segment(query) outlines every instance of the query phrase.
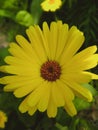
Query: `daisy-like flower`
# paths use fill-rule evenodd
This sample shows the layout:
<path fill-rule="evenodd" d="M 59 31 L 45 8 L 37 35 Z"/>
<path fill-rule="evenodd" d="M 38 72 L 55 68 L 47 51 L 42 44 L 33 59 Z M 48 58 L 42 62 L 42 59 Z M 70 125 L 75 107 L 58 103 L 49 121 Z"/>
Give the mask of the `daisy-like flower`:
<path fill-rule="evenodd" d="M 42 9 L 45 11 L 52 11 L 53 12 L 60 8 L 61 4 L 62 6 L 62 1 L 60 0 L 44 0 L 41 4 Z"/>
<path fill-rule="evenodd" d="M 7 118 L 6 114 L 2 111 L 0 111 L 0 128 L 5 128 L 5 123 L 7 122 Z"/>
<path fill-rule="evenodd" d="M 94 54 L 98 48 L 96 46 L 92 46 L 85 49 L 79 52 L 77 52 L 83 44 L 84 40 L 84 36 L 82 32 L 77 29 L 77 27 L 73 26 L 69 29 L 68 24 L 64 24 L 60 21 L 50 23 L 50 30 L 46 22 L 43 23 L 43 27 L 42 31 L 38 25 L 30 26 L 26 31 L 29 41 L 22 36 L 17 34 L 16 39 L 17 43 L 11 43 L 9 50 L 12 56 L 7 56 L 4 61 L 9 65 L 1 66 L 1 70 L 10 74 L 12 74 L 8 76 L 2 77 L 0 80 L 1 83 L 7 85 L 3 89 L 8 92 L 12 91 L 17 98 L 26 97 L 20 105 L 19 109 L 22 113 L 27 112 L 31 115 L 33 115 L 37 109 L 41 112 L 47 111 L 48 117 L 55 117 L 57 114 L 57 107 L 64 107 L 67 112 L 71 117 L 77 114 L 76 108 L 73 103 L 75 96 L 81 97 L 89 102 L 91 102 L 93 98 L 91 92 L 86 88 L 82 86 L 83 83 L 87 83 L 93 79 L 98 79 L 98 75 L 85 71 L 92 68 L 96 66 L 98 61 L 98 54 Z"/>

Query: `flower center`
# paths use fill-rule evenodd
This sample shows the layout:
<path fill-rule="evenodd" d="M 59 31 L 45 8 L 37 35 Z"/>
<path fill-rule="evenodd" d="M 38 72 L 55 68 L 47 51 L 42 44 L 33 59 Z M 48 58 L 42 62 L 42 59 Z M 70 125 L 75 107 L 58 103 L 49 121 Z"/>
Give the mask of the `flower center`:
<path fill-rule="evenodd" d="M 42 77 L 46 80 L 51 81 L 55 81 L 60 78 L 61 72 L 61 68 L 59 64 L 57 62 L 53 61 L 48 61 L 46 62 L 42 65 L 40 70 L 41 74 L 41 78 Z"/>
<path fill-rule="evenodd" d="M 55 1 L 56 0 L 49 0 L 49 4 L 53 4 Z"/>

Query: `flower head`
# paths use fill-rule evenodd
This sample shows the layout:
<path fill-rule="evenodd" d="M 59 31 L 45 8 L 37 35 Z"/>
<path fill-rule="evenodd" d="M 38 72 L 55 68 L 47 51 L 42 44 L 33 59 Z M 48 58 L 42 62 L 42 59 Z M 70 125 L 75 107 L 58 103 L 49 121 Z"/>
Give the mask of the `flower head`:
<path fill-rule="evenodd" d="M 0 111 L 0 128 L 5 128 L 5 122 L 7 122 L 7 118 L 6 114 L 2 111 Z"/>
<path fill-rule="evenodd" d="M 60 0 L 43 0 L 45 1 L 41 3 L 41 6 L 44 11 L 53 11 L 53 12 L 58 9 L 59 9 L 62 4 L 62 1 Z"/>
<path fill-rule="evenodd" d="M 96 66 L 98 61 L 98 54 L 95 54 L 97 47 L 93 46 L 87 48 L 79 52 L 77 52 L 83 44 L 84 40 L 84 36 L 82 32 L 77 29 L 77 27 L 73 26 L 69 28 L 68 24 L 64 24 L 60 21 L 56 22 L 52 22 L 50 25 L 50 30 L 46 22 L 43 23 L 43 30 L 37 25 L 29 27 L 26 31 L 27 35 L 28 35 L 29 41 L 22 36 L 17 34 L 16 39 L 17 43 L 11 43 L 9 50 L 12 56 L 7 56 L 4 61 L 9 65 L 2 66 L 1 69 L 11 75 L 3 77 L 0 80 L 1 83 L 6 85 L 4 88 L 5 91 L 12 91 L 17 98 L 26 97 L 20 105 L 19 109 L 22 113 L 27 112 L 31 115 L 33 115 L 37 109 L 42 112 L 47 111 L 48 117 L 55 117 L 57 114 L 57 107 L 64 107 L 67 112 L 70 116 L 74 116 L 77 112 L 75 107 L 73 103 L 75 96 L 81 97 L 89 102 L 91 102 L 93 98 L 91 92 L 86 88 L 82 86 L 83 83 L 87 83 L 93 79 L 98 79 L 98 76 L 90 72 L 86 71 Z"/>

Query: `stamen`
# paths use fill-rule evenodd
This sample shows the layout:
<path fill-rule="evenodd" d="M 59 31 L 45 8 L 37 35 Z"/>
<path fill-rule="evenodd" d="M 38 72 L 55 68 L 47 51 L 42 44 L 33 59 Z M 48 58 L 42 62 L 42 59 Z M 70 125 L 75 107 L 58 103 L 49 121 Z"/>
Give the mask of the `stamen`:
<path fill-rule="evenodd" d="M 60 78 L 61 72 L 61 68 L 59 64 L 55 61 L 49 61 L 45 62 L 41 67 L 41 71 L 40 69 L 41 74 L 41 78 L 42 77 L 46 80 L 51 81 L 55 81 Z"/>
<path fill-rule="evenodd" d="M 49 0 L 49 4 L 53 4 L 55 1 L 56 0 Z"/>

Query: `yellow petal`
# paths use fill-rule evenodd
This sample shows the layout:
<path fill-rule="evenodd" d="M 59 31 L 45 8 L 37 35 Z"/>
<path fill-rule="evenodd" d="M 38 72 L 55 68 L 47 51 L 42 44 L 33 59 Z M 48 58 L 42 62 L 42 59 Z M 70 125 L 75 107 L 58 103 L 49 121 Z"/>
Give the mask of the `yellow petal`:
<path fill-rule="evenodd" d="M 58 32 L 58 36 L 57 40 L 58 38 L 57 42 L 58 41 L 56 53 L 55 60 L 59 61 L 58 60 L 60 56 L 61 56 L 65 46 L 67 44 L 68 34 L 68 27 L 69 29 L 68 24 L 63 24 L 62 26 L 59 20 L 58 25 L 59 23 Z"/>
<path fill-rule="evenodd" d="M 45 80 L 44 82 L 40 84 L 38 88 L 31 93 L 28 98 L 28 105 L 31 107 L 36 106 L 40 100 L 40 99 L 42 96 L 43 94 L 44 96 L 44 90 L 47 85 L 47 82 Z"/>
<path fill-rule="evenodd" d="M 49 47 L 49 42 L 50 36 L 50 32 L 47 22 L 44 22 L 43 25 L 43 34 L 46 44 L 46 49 L 47 47 L 46 51 L 47 49 L 47 54 L 49 61 L 51 59 Z"/>
<path fill-rule="evenodd" d="M 93 45 L 95 46 L 91 46 L 79 52 L 70 59 L 70 61 L 65 63 L 64 66 L 65 68 L 70 65 L 74 63 L 79 64 L 78 62 L 79 62 L 81 58 L 81 62 L 85 61 L 85 59 L 86 59 L 93 55 L 97 50 L 97 46 Z"/>
<path fill-rule="evenodd" d="M 18 36 L 17 34 L 16 39 L 18 43 L 23 49 L 28 56 L 30 57 L 32 62 L 34 63 L 34 61 L 35 61 L 40 64 L 41 64 L 40 61 L 39 57 L 37 56 L 35 51 L 33 47 L 32 49 L 31 43 L 28 42 L 23 36 L 19 35 Z M 32 57 L 33 57 L 33 58 L 32 59 Z"/>
<path fill-rule="evenodd" d="M 38 78 L 34 76 L 35 77 L 31 76 L 24 76 L 14 75 L 10 75 L 12 76 L 7 76 L 0 78 L 0 83 L 4 84 L 17 83 L 15 84 L 22 82 L 26 82 L 24 83 L 31 81 L 36 79 L 34 78 Z M 14 80 L 13 81 L 13 79 L 14 79 Z"/>
<path fill-rule="evenodd" d="M 62 1 L 60 0 L 54 0 L 56 1 L 52 0 L 53 1 L 49 0 L 45 0 L 45 1 L 41 3 L 41 6 L 44 11 L 49 11 L 49 10 L 54 12 L 56 9 L 59 9 L 62 3 Z"/>
<path fill-rule="evenodd" d="M 45 52 L 47 58 L 49 51 L 48 53 L 49 49 L 47 45 L 46 40 L 47 39 L 45 39 L 42 31 L 39 26 L 35 26 L 37 25 L 33 26 L 35 27 L 36 34 L 39 34 L 40 42 L 41 42 L 40 45 L 42 42 L 42 46 Z M 32 45 L 33 47 L 33 44 Z"/>
<path fill-rule="evenodd" d="M 71 63 L 74 62 L 79 61 L 77 60 L 81 59 L 81 61 L 86 59 L 90 57 L 92 55 L 97 51 L 97 46 L 93 45 L 95 46 L 91 46 L 83 50 L 78 53 L 72 58 Z"/>
<path fill-rule="evenodd" d="M 41 69 L 37 70 L 39 68 L 33 67 L 33 65 L 30 66 L 32 67 L 19 66 L 20 65 L 15 66 L 17 65 L 7 65 L 9 66 L 5 66 L 5 70 L 7 73 L 14 74 L 22 75 L 29 76 L 35 76 L 33 75 L 39 76 L 40 74 L 39 70 Z"/>
<path fill-rule="evenodd" d="M 58 27 L 56 22 L 52 22 L 50 26 L 50 33 L 49 46 L 51 56 L 51 60 L 54 60 L 55 59 L 56 51 L 57 44 L 58 38 Z"/>
<path fill-rule="evenodd" d="M 79 59 L 75 62 L 73 62 L 66 68 L 67 72 L 73 72 L 81 70 L 87 70 L 92 68 L 96 66 L 97 66 L 98 62 L 98 54 L 94 54 L 88 58 L 83 60 Z"/>
<path fill-rule="evenodd" d="M 66 69 L 62 71 L 61 79 L 65 79 L 64 80 L 70 79 L 75 82 L 80 83 L 84 83 L 91 82 L 89 81 L 93 78 L 92 77 L 88 72 L 82 71 L 80 71 L 76 72 L 78 71 L 74 72 L 69 72 L 71 73 L 66 72 Z"/>
<path fill-rule="evenodd" d="M 39 103 L 37 105 L 38 110 L 42 112 L 43 112 L 47 109 L 49 101 L 50 95 L 50 87 L 48 83 L 46 87 L 45 85 L 43 92 L 43 95 L 41 95 Z"/>
<path fill-rule="evenodd" d="M 76 108 L 75 107 L 73 103 L 71 102 L 73 101 L 71 101 L 66 98 L 65 106 L 64 107 L 67 112 L 70 116 L 73 116 L 77 114 Z"/>
<path fill-rule="evenodd" d="M 93 99 L 91 92 L 86 88 L 77 83 L 76 83 L 72 81 L 67 81 L 66 84 L 68 84 L 68 85 L 78 97 L 80 97 L 88 101 L 89 102 L 91 102 Z"/>
<path fill-rule="evenodd" d="M 29 107 L 28 112 L 28 114 L 32 116 L 36 111 L 37 110 L 37 106 L 33 106 L 35 107 Z"/>
<path fill-rule="evenodd" d="M 24 60 L 27 59 L 25 60 L 31 61 L 31 59 L 23 50 L 20 46 L 15 43 L 10 43 L 9 47 L 10 45 L 10 48 L 8 49 L 10 53 L 14 56 Z"/>
<path fill-rule="evenodd" d="M 91 78 L 97 80 L 98 79 L 98 75 L 90 72 L 86 72 L 90 75 L 91 75 Z"/>
<path fill-rule="evenodd" d="M 20 91 L 18 90 L 23 89 L 25 90 L 24 91 L 27 91 L 25 89 L 28 89 L 28 85 L 29 86 L 31 87 L 32 85 L 32 90 L 36 88 L 39 84 L 43 82 L 44 81 L 40 78 L 37 78 L 33 79 L 33 78 L 30 80 L 31 79 L 27 80 L 27 78 L 24 82 L 23 80 L 18 82 L 12 82 L 4 87 L 4 91 L 14 91 L 15 89 L 19 89 L 15 92 Z M 22 92 L 21 90 L 18 94 L 16 93 L 16 94 L 18 97 L 21 92 L 22 94 Z M 21 87 L 22 87 L 23 88 L 21 88 Z M 25 93 L 26 93 L 27 92 L 25 92 Z M 24 93 L 23 92 L 23 94 L 24 94 Z"/>
<path fill-rule="evenodd" d="M 84 37 L 82 32 L 81 32 L 75 27 L 71 27 L 73 28 L 69 29 L 73 31 L 69 31 L 70 36 L 69 34 L 68 39 L 68 40 L 66 45 L 61 56 L 59 60 L 61 65 L 65 64 L 66 62 L 67 60 L 67 62 L 71 59 L 69 58 L 73 58 L 72 57 L 79 49 L 82 45 L 84 41 Z"/>
<path fill-rule="evenodd" d="M 4 66 L 0 66 L 0 71 L 6 73 L 6 65 L 2 65 Z"/>
<path fill-rule="evenodd" d="M 57 80 L 56 82 L 58 87 L 59 86 L 61 89 L 62 94 L 65 100 L 66 96 L 68 99 L 73 100 L 74 98 L 74 94 L 70 88 L 62 81 L 61 80 Z"/>
<path fill-rule="evenodd" d="M 19 111 L 20 109 L 21 113 L 26 113 L 24 112 L 28 111 L 29 107 L 27 104 L 27 98 L 29 97 L 26 97 L 19 106 Z"/>
<path fill-rule="evenodd" d="M 42 39 L 40 32 L 42 31 L 36 32 L 38 31 L 37 28 L 38 30 L 37 26 L 33 27 L 34 26 L 30 26 L 29 29 L 26 30 L 26 32 L 30 40 L 31 44 L 35 51 L 37 55 L 43 64 L 47 59 L 47 57 L 46 53 Z"/>
<path fill-rule="evenodd" d="M 5 128 L 5 123 L 6 123 L 8 119 L 6 113 L 4 113 L 1 109 L 0 112 L 0 129 Z"/>
<path fill-rule="evenodd" d="M 28 63 L 28 60 L 24 60 L 16 57 L 11 56 L 7 56 L 4 60 L 7 64 L 19 66 L 25 66 L 27 68 L 28 66 L 28 68 L 32 66 L 33 63 L 33 66 L 38 67 L 40 67 L 38 63 L 37 65 L 36 59 L 35 61 L 33 60 L 32 59 L 30 63 L 30 60 Z"/>
<path fill-rule="evenodd" d="M 36 86 L 31 85 L 33 86 L 26 85 L 28 86 L 23 86 L 18 88 L 14 91 L 14 95 L 18 98 L 24 97 L 25 96 L 30 93 L 35 89 L 38 87 Z"/>
<path fill-rule="evenodd" d="M 57 114 L 57 107 L 52 96 L 53 96 L 51 92 L 50 94 L 50 96 L 49 103 L 47 109 L 47 114 L 49 118 L 54 118 Z M 51 87 L 51 83 L 50 86 Z M 51 89 L 52 89 L 53 88 L 51 88 Z"/>
<path fill-rule="evenodd" d="M 57 114 L 57 106 L 51 101 L 48 106 L 47 110 L 47 114 L 49 118 L 54 118 Z"/>
<path fill-rule="evenodd" d="M 52 89 L 51 92 L 53 99 L 57 107 L 64 106 L 65 101 L 61 90 L 61 86 L 59 86 L 57 82 L 51 83 L 52 87 L 50 88 Z"/>

